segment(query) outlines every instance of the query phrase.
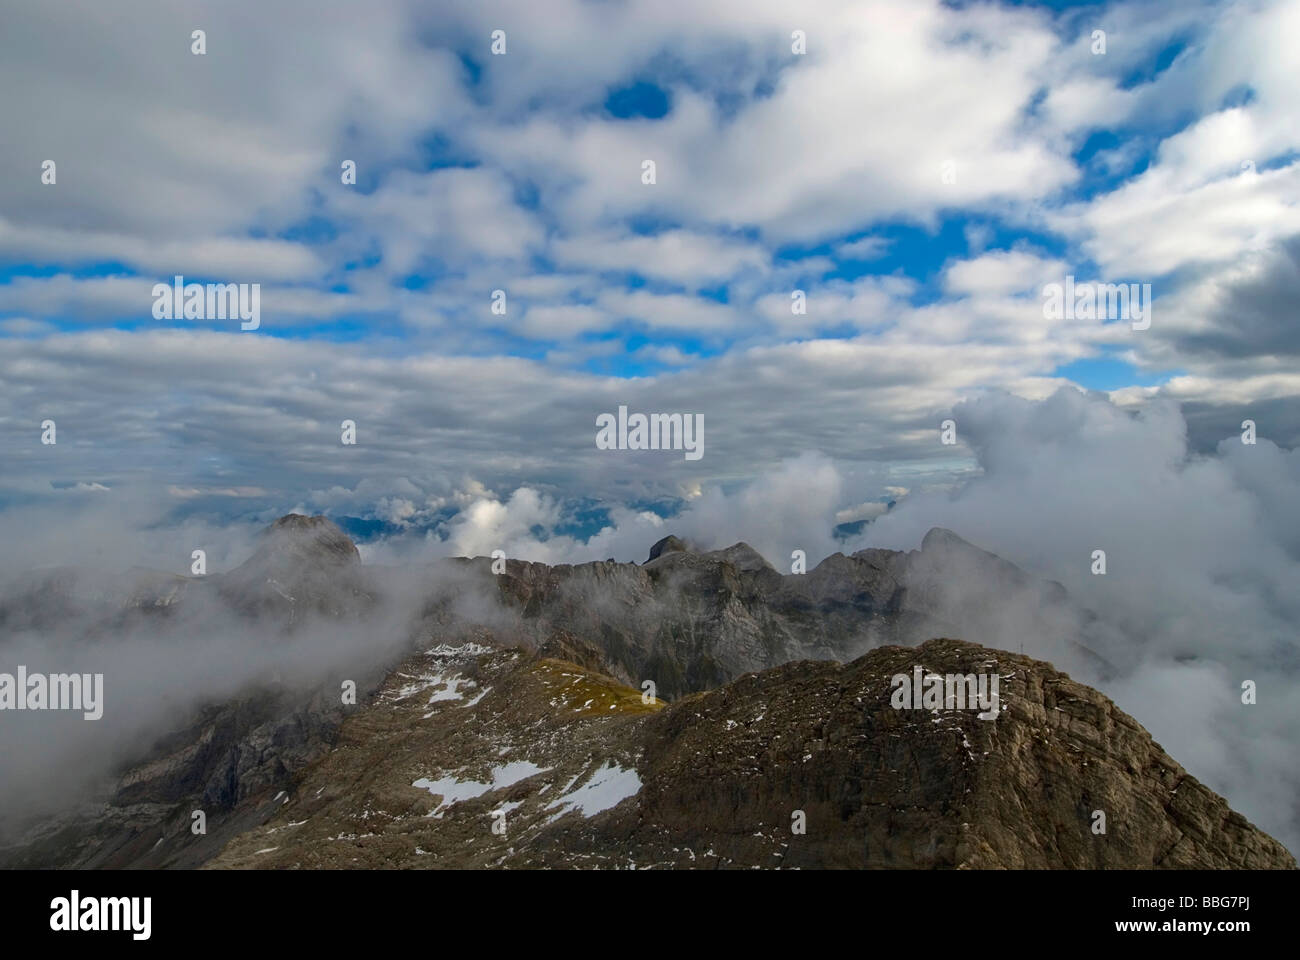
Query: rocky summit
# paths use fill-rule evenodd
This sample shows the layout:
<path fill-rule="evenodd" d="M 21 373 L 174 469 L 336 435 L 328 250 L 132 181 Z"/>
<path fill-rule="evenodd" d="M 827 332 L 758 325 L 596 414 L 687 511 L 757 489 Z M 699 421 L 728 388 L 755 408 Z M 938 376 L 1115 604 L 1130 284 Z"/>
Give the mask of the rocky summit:
<path fill-rule="evenodd" d="M 1048 663 L 1016 653 L 998 597 L 1032 598 L 1019 629 L 1055 631 L 1063 658 L 1093 656 L 1068 630 L 1086 619 L 1063 591 L 945 531 L 932 531 L 916 552 L 873 550 L 829 557 L 807 574 L 780 574 L 746 544 L 705 553 L 672 536 L 654 545 L 645 564 L 548 565 L 510 561 L 496 574 L 487 558 L 448 560 L 410 571 L 367 567 L 345 535 L 325 518 L 287 517 L 272 526 L 248 562 L 227 574 L 185 579 L 165 608 L 141 602 L 138 589 L 78 606 L 79 613 L 167 624 L 189 605 L 263 625 L 290 647 L 350 634 L 364 657 L 336 661 L 309 682 L 287 676 L 247 685 L 225 699 L 202 703 L 123 759 L 88 802 L 24 822 L 0 851 L 5 866 L 143 866 L 229 868 L 1295 868 L 1294 857 L 1179 766 L 1140 725 L 1105 697 Z M 989 679 L 996 706 L 976 701 L 976 678 Z M 195 810 L 204 814 L 205 832 L 191 830 Z M 354 703 L 338 693 L 350 681 L 357 688 Z M 384 630 L 401 633 L 399 643 L 379 643 Z M 22 595 L 3 602 L 23 614 Z"/>

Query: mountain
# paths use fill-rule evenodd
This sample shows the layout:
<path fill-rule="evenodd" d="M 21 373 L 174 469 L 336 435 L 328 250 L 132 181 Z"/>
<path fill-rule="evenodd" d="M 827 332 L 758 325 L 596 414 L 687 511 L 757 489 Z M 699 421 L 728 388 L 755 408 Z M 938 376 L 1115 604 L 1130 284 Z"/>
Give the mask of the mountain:
<path fill-rule="evenodd" d="M 612 673 L 629 684 L 653 677 L 660 693 L 672 697 L 717 686 L 743 674 L 800 659 L 850 660 L 884 643 L 911 645 L 936 636 L 955 636 L 1004 648 L 1015 643 L 1008 633 L 1037 636 L 1040 648 L 1059 650 L 1061 658 L 1100 660 L 1077 641 L 1089 614 L 1074 607 L 1059 584 L 1039 580 L 943 529 L 928 533 L 919 551 L 863 550 L 848 556 L 836 552 L 806 574 L 781 574 L 746 543 L 701 554 L 671 535 L 655 544 L 645 565 L 598 563 L 553 566 L 508 560 L 496 583 L 503 603 L 520 614 L 520 629 L 536 643 L 558 630 L 594 639 L 607 656 Z M 488 562 L 467 561 L 486 577 Z"/>
<path fill-rule="evenodd" d="M 227 604 L 252 617 L 274 616 L 295 623 L 305 612 L 342 619 L 363 613 L 376 598 L 361 567 L 360 554 L 352 540 L 335 524 L 323 516 L 284 515 L 263 531 L 253 556 L 229 573 L 211 578 Z"/>
<path fill-rule="evenodd" d="M 77 804 L 5 826 L 0 866 L 322 867 L 385 866 L 1295 867 L 1291 855 L 1185 772 L 1108 699 L 1045 662 L 1010 652 L 1030 632 L 1067 662 L 1100 662 L 1078 640 L 1087 618 L 1063 591 L 943 530 L 931 530 L 917 551 L 868 550 L 830 557 L 806 574 L 781 574 L 745 543 L 706 553 L 673 536 L 655 543 L 645 564 L 602 562 L 554 566 L 510 560 L 498 575 L 487 558 L 448 560 L 409 570 L 366 566 L 348 536 L 326 518 L 289 515 L 266 528 L 252 557 L 231 572 L 187 579 L 151 572 L 117 580 L 48 573 L 0 597 L 0 624 L 57 626 L 60 616 L 31 591 L 57 581 L 78 627 L 105 645 L 127 627 L 184 644 L 217 623 L 256 635 L 251 650 L 293 651 L 313 667 L 258 675 L 230 695 L 194 702 L 130 751 Z M 990 721 L 966 710 L 894 709 L 890 678 L 917 667 L 943 674 L 999 674 L 1002 712 Z M 204 811 L 206 833 L 191 832 L 193 811 Z M 356 703 L 342 702 L 339 690 L 355 683 Z M 1106 815 L 1106 833 L 1093 833 L 1097 810 Z"/>
<path fill-rule="evenodd" d="M 745 676 L 717 690 L 647 706 L 637 691 L 576 663 L 471 643 L 437 646 L 408 660 L 364 710 L 346 720 L 334 751 L 304 772 L 271 820 L 234 840 L 208 865 L 214 868 L 612 867 L 617 868 L 1295 868 L 1295 859 L 1172 761 L 1138 723 L 1096 692 L 1037 660 L 950 639 L 935 639 L 917 648 L 882 647 L 848 664 L 802 661 Z M 895 710 L 890 703 L 890 678 L 919 664 L 939 673 L 1001 672 L 1002 713 L 992 722 L 962 710 Z M 1093 833 L 1097 809 L 1107 813 L 1106 833 Z M 804 832 L 792 832 L 797 810 L 803 813 Z"/>

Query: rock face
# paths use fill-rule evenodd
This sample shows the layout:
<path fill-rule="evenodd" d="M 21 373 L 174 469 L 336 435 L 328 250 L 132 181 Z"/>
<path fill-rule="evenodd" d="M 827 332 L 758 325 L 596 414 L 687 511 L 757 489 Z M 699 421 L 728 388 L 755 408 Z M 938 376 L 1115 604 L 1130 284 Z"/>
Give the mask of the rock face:
<path fill-rule="evenodd" d="M 0 867 L 194 867 L 215 853 L 227 839 L 271 813 L 270 800 L 299 768 L 327 752 L 345 715 L 337 682 L 294 685 L 277 676 L 269 676 L 231 699 L 200 704 L 170 729 L 157 731 L 157 741 L 136 752 L 113 782 L 97 785 L 79 805 L 24 828 L 17 842 L 10 824 L 0 845 Z M 0 603 L 0 623 L 17 621 L 33 631 L 59 628 L 58 608 L 41 591 L 49 582 L 58 586 L 72 628 L 101 644 L 145 629 L 177 643 L 210 621 L 252 630 L 269 641 L 282 641 L 325 624 L 354 622 L 374 613 L 376 598 L 354 543 L 326 518 L 288 515 L 266 529 L 253 556 L 229 573 L 192 578 L 135 569 L 124 577 L 65 570 L 43 575 Z M 349 673 L 363 696 L 379 684 L 391 663 Z M 191 834 L 191 812 L 204 811 L 208 833 Z M 183 839 L 179 844 L 159 844 L 166 837 Z"/>
<path fill-rule="evenodd" d="M 883 647 L 849 664 L 794 662 L 664 706 L 588 668 L 523 651 L 497 650 L 489 642 L 442 645 L 408 661 L 368 708 L 344 723 L 336 749 L 298 778 L 288 802 L 268 822 L 230 843 L 209 865 L 218 868 L 620 867 L 735 868 L 1295 868 L 1294 858 L 1179 767 L 1140 726 L 1103 696 L 1039 661 L 954 640 L 936 639 L 917 648 Z M 1002 713 L 983 721 L 972 711 L 894 709 L 890 678 L 918 666 L 942 674 L 999 671 Z M 1108 814 L 1105 834 L 1092 832 L 1097 809 Z"/>
<path fill-rule="evenodd" d="M 3 838 L 0 866 L 323 867 L 375 866 L 1228 867 L 1295 867 L 1289 854 L 1186 773 L 1109 700 L 1048 664 L 1012 653 L 1019 636 L 1058 637 L 1062 658 L 1079 657 L 1077 613 L 1063 590 L 938 529 L 915 551 L 867 550 L 828 558 L 805 575 L 781 574 L 745 543 L 701 554 L 673 536 L 658 542 L 644 565 L 607 562 L 550 566 L 510 560 L 497 576 L 486 558 L 451 560 L 408 571 L 364 567 L 352 542 L 326 518 L 290 515 L 268 527 L 252 558 L 228 573 L 189 578 L 146 571 L 90 581 L 66 571 L 41 575 L 0 599 L 0 626 L 47 630 L 60 619 L 41 591 L 57 586 L 77 629 L 102 644 L 128 629 L 189 630 L 216 611 L 275 643 L 311 648 L 315 636 L 352 636 L 366 663 L 347 675 L 357 683 L 357 704 L 340 703 L 338 675 L 262 680 L 229 698 L 201 704 L 125 762 L 114 779 L 81 803 Z M 993 721 L 971 711 L 894 709 L 889 678 L 918 666 L 940 673 L 999 673 L 1003 712 Z M 194 809 L 206 811 L 208 834 L 190 833 Z M 397 630 L 402 644 L 377 644 L 379 633 Z M 1106 815 L 1106 833 L 1093 833 L 1096 810 Z M 792 833 L 798 810 L 807 829 Z"/>
<path fill-rule="evenodd" d="M 646 564 L 544 565 L 508 560 L 504 574 L 492 578 L 486 561 L 476 561 L 479 581 L 522 617 L 519 629 L 537 643 L 559 629 L 599 640 L 613 675 L 633 685 L 654 676 L 660 692 L 670 698 L 720 685 L 745 673 L 801 659 L 851 660 L 882 644 L 912 645 L 937 636 L 956 636 L 1000 647 L 1014 647 L 1017 636 L 1032 635 L 1062 663 L 1093 657 L 1076 639 L 1088 616 L 1072 607 L 1061 585 L 1043 581 L 939 528 L 928 533 L 920 551 L 862 550 L 850 556 L 835 553 L 806 574 L 781 574 L 746 543 L 702 554 L 684 548 L 675 536 L 657 542 Z"/>
<path fill-rule="evenodd" d="M 253 556 L 229 573 L 214 579 L 224 601 L 230 606 L 252 617 L 278 617 L 294 624 L 305 614 L 313 613 L 336 618 L 361 614 L 373 599 L 360 564 L 360 556 L 356 546 L 336 525 L 323 516 L 308 517 L 292 513 L 277 520 L 262 533 L 259 545 Z"/>
<path fill-rule="evenodd" d="M 155 743 L 146 760 L 128 767 L 106 792 L 34 826 L 20 842 L 0 850 L 0 866 L 8 868 L 123 868 L 196 867 L 212 857 L 228 840 L 271 815 L 285 795 L 273 796 L 294 772 L 327 753 L 345 716 L 340 704 L 330 702 L 319 692 L 306 696 L 278 688 L 253 690 L 233 701 L 200 709 L 183 727 L 167 733 Z M 207 834 L 193 835 L 191 813 L 203 810 Z"/>
<path fill-rule="evenodd" d="M 326 564 L 344 566 L 360 562 L 360 555 L 355 543 L 336 525 L 322 515 L 309 517 L 297 514 L 291 514 L 280 518 L 263 532 L 261 545 L 247 563 L 251 565 L 285 563 L 292 565 Z"/>
<path fill-rule="evenodd" d="M 1102 695 L 1037 660 L 943 638 L 912 649 L 883 647 L 847 665 L 802 662 L 747 676 L 720 690 L 669 708 L 648 724 L 643 796 L 638 802 L 640 820 L 661 824 L 677 841 L 696 847 L 704 842 L 737 867 L 768 863 L 779 840 L 785 866 L 1009 868 L 1295 867 L 1294 858 L 1279 844 L 1255 829 L 1166 755 L 1141 726 Z M 890 676 L 911 673 L 916 665 L 939 674 L 1001 673 L 1002 712 L 993 720 L 978 719 L 975 711 L 894 709 L 890 701 Z M 807 835 L 792 836 L 788 822 L 796 808 L 806 812 Z M 1097 809 L 1108 815 L 1105 835 L 1091 831 Z"/>
<path fill-rule="evenodd" d="M 653 561 L 663 554 L 669 552 L 678 552 L 687 550 L 685 543 L 675 536 L 670 535 L 657 542 L 651 547 L 648 558 L 647 563 Z"/>

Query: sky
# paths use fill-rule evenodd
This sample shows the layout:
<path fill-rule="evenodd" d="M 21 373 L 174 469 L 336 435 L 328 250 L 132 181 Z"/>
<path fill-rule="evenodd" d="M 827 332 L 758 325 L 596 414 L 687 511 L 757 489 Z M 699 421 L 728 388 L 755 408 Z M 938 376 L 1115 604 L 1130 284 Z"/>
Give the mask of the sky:
<path fill-rule="evenodd" d="M 1041 401 L 1060 388 L 1100 391 L 1128 411 L 1167 398 L 1186 412 L 1191 450 L 1207 453 L 1251 417 L 1261 436 L 1291 449 L 1300 430 L 1293 295 L 1300 290 L 1300 125 L 1295 108 L 1297 3 L 1027 4 L 677 2 L 379 3 L 181 4 L 5 4 L 3 82 L 0 205 L 0 509 L 119 493 L 186 515 L 261 521 L 297 509 L 368 521 L 354 530 L 448 535 L 448 523 L 469 508 L 506 507 L 522 489 L 555 506 L 555 529 L 589 540 L 619 508 L 669 515 L 710 489 L 736 490 L 801 455 L 822 454 L 846 474 L 840 513 L 958 482 L 980 468 L 959 424 L 954 445 L 939 443 L 940 426 L 959 401 L 994 391 Z M 704 456 L 595 448 L 595 419 L 618 408 L 703 416 Z M 260 327 L 245 332 L 237 319 L 156 319 L 153 286 L 179 275 L 194 283 L 260 284 Z M 1149 283 L 1151 322 L 1044 317 L 1044 287 L 1070 276 L 1080 283 Z M 56 444 L 40 444 L 45 419 L 56 422 Z M 342 421 L 356 423 L 356 445 L 341 443 Z"/>
<path fill-rule="evenodd" d="M 1088 4 L 721 0 L 491 2 L 66 2 L 0 3 L 0 541 L 0 576 L 69 561 L 186 571 L 197 546 L 217 571 L 246 557 L 250 531 L 289 511 L 329 514 L 357 538 L 368 563 L 492 553 L 540 561 L 644 560 L 650 544 L 672 532 L 708 548 L 746 539 L 782 571 L 797 548 L 809 561 L 869 545 L 911 550 L 938 524 L 1065 586 L 1115 630 L 1095 640 L 1122 670 L 1103 687 L 1201 777 L 1298 848 L 1294 755 L 1300 727 L 1294 623 L 1300 615 L 1300 116 L 1297 0 Z M 703 453 L 599 448 L 597 419 L 620 409 L 702 419 Z M 155 285 L 258 284 L 260 321 L 157 315 Z M 1149 321 L 1045 309 L 1051 285 L 1137 284 Z M 1243 715 L 1232 691 L 1253 677 L 1274 699 Z M 1092 550 L 1108 550 L 1107 576 L 1090 571 Z"/>

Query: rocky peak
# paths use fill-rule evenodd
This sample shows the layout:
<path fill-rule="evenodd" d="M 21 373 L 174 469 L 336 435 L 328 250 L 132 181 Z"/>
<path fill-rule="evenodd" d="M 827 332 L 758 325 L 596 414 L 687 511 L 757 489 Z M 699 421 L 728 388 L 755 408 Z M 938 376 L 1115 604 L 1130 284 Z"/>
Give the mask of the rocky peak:
<path fill-rule="evenodd" d="M 947 528 L 935 527 L 929 530 L 922 539 L 921 550 L 933 549 L 939 547 L 964 547 L 972 549 L 977 549 L 971 544 Z"/>
<path fill-rule="evenodd" d="M 358 549 L 351 539 L 335 524 L 323 516 L 290 514 L 278 519 L 261 532 L 257 549 L 249 559 L 218 580 L 221 592 L 233 607 L 246 613 L 261 614 L 278 609 L 293 624 L 309 609 L 332 616 L 340 615 L 371 599 Z"/>
<path fill-rule="evenodd" d="M 849 663 L 799 661 L 739 678 L 722 688 L 669 703 L 649 702 L 601 670 L 601 651 L 573 636 L 554 637 L 534 656 L 482 646 L 445 646 L 417 655 L 393 673 L 375 700 L 345 722 L 339 740 L 348 745 L 307 766 L 272 819 L 234 839 L 209 865 L 218 868 L 537 868 L 541 867 L 1023 869 L 1295 869 L 1295 858 L 1172 760 L 1139 724 L 1102 695 L 1041 661 L 952 639 L 935 639 L 915 648 L 881 647 Z M 894 676 L 912 676 L 917 667 L 941 675 L 998 674 L 998 716 L 989 720 L 963 708 L 901 709 L 894 704 Z M 510 809 L 509 843 L 483 843 L 483 824 L 505 803 Z M 807 834 L 791 834 L 792 810 L 805 811 Z M 1110 815 L 1106 834 L 1093 833 L 1094 810 Z M 553 658 L 576 651 L 587 664 Z"/>
<path fill-rule="evenodd" d="M 216 866 L 502 866 L 500 849 L 470 844 L 495 803 L 512 803 L 512 835 L 527 835 L 508 866 L 626 864 L 826 867 L 1288 867 L 1294 859 L 1186 773 L 1109 700 L 1048 663 L 1008 652 L 1029 635 L 1059 663 L 1077 661 L 1077 633 L 1062 590 L 938 527 L 910 553 L 876 549 L 832 555 L 807 574 L 778 574 L 747 543 L 701 554 L 675 536 L 654 544 L 647 565 L 596 563 L 552 566 L 515 561 L 498 577 L 486 561 L 444 560 L 430 580 L 411 638 L 420 651 L 401 665 L 392 651 L 367 661 L 383 691 L 344 723 L 336 691 L 248 691 L 169 735 L 128 770 L 96 814 L 53 820 L 15 847 L 0 846 L 0 866 L 194 866 L 210 860 L 218 846 L 267 817 L 276 841 L 250 830 Z M 289 515 L 268 527 L 254 557 L 234 571 L 199 580 L 173 604 L 183 609 L 213 584 L 233 609 L 265 626 L 309 629 L 323 617 L 353 624 L 365 636 L 389 569 L 361 565 L 354 544 L 326 518 Z M 998 673 L 1003 711 L 991 722 L 967 712 L 894 709 L 891 677 L 917 668 L 944 675 Z M 597 816 L 557 816 L 556 795 L 603 796 L 614 784 L 627 789 Z M 431 786 L 465 784 L 485 791 L 480 805 L 429 798 Z M 216 811 L 207 839 L 188 840 L 187 812 L 201 804 Z M 375 798 L 396 815 L 381 838 L 369 818 Z M 792 809 L 808 812 L 809 835 L 789 847 Z M 1091 812 L 1104 809 L 1114 825 L 1104 839 L 1091 833 Z M 523 769 L 537 777 L 498 784 L 498 773 Z M 648 678 L 661 701 L 646 705 L 640 691 Z M 339 845 L 340 834 L 366 836 L 364 846 Z M 988 638 L 984 645 L 934 637 Z"/>
<path fill-rule="evenodd" d="M 766 559 L 752 547 L 744 542 L 739 542 L 731 546 L 720 550 L 711 551 L 703 556 L 710 558 L 715 558 L 731 564 L 739 570 L 745 572 L 753 572 L 773 569 Z"/>
<path fill-rule="evenodd" d="M 651 548 L 646 563 L 652 562 L 664 554 L 672 552 L 689 552 L 688 548 L 684 541 L 673 535 L 669 535 L 656 542 Z"/>
<path fill-rule="evenodd" d="M 288 514 L 278 519 L 262 531 L 260 545 L 250 562 L 275 558 L 331 564 L 360 563 L 359 551 L 353 541 L 334 523 L 322 515 L 308 516 L 297 514 Z"/>

